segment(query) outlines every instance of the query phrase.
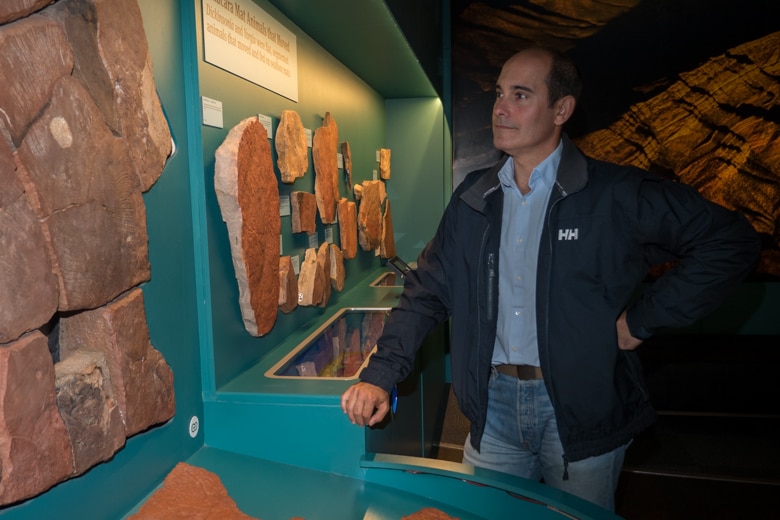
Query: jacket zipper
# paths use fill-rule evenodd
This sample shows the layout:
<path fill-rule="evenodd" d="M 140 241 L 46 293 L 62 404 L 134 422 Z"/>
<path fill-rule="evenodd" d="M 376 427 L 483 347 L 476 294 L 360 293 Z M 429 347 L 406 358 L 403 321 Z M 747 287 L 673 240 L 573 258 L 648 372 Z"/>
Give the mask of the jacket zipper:
<path fill-rule="evenodd" d="M 494 314 L 494 298 L 496 277 L 495 262 L 495 253 L 490 252 L 487 257 L 488 280 L 487 293 L 487 320 L 492 321 Z"/>

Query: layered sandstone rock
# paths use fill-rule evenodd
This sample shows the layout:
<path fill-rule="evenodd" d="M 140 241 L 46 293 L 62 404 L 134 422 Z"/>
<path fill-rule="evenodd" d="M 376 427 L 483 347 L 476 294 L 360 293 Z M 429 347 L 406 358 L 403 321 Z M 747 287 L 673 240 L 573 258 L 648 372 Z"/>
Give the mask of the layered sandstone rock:
<path fill-rule="evenodd" d="M 396 256 L 396 251 L 392 221 L 392 216 L 390 206 L 390 201 L 386 199 L 384 210 L 382 214 L 382 224 L 380 244 L 380 258 L 391 258 Z"/>
<path fill-rule="evenodd" d="M 56 406 L 55 383 L 55 373 L 46 337 L 37 330 L 9 344 L 0 346 L 0 431 L 0 504 L 7 504 L 33 496 L 70 477 L 73 472 L 73 459 L 68 432 Z"/>
<path fill-rule="evenodd" d="M 215 174 L 215 187 L 222 216 L 227 225 L 234 268 L 239 288 L 239 302 L 245 329 L 254 336 L 263 336 L 272 329 L 277 317 L 279 286 L 280 222 L 279 207 L 280 198 L 266 130 L 256 117 L 248 117 L 231 129 L 224 141 L 216 151 Z"/>
<path fill-rule="evenodd" d="M 338 211 L 340 242 L 341 248 L 345 259 L 352 259 L 356 257 L 358 242 L 357 238 L 358 234 L 357 229 L 357 206 L 355 202 L 352 202 L 345 198 L 341 198 L 338 203 Z"/>
<path fill-rule="evenodd" d="M 381 245 L 382 229 L 382 208 L 386 198 L 386 194 L 384 182 L 380 180 L 363 182 L 357 221 L 359 236 L 359 244 L 364 251 L 371 251 L 376 249 Z"/>
<path fill-rule="evenodd" d="M 108 369 L 113 397 L 118 403 L 128 437 L 169 419 L 175 414 L 175 399 L 173 391 L 173 374 L 161 354 L 152 346 L 145 318 L 143 294 L 140 288 L 135 288 L 108 305 L 94 310 L 79 313 L 60 319 L 60 355 L 63 360 L 81 350 L 95 351 L 103 354 Z"/>
<path fill-rule="evenodd" d="M 320 217 L 323 223 L 328 224 L 336 223 L 336 205 L 339 198 L 338 169 L 338 161 L 337 152 L 339 148 L 338 133 L 338 127 L 330 112 L 326 112 L 322 126 L 314 131 L 312 151 L 315 173 L 315 193 Z"/>
<path fill-rule="evenodd" d="M 279 271 L 280 289 L 278 302 L 280 310 L 285 313 L 290 313 L 297 307 L 298 297 L 298 284 L 291 257 L 289 256 L 281 256 L 279 260 Z"/>
<path fill-rule="evenodd" d="M 391 176 L 391 149 L 382 148 L 380 149 L 379 172 L 380 178 L 383 180 L 389 180 Z"/>
<path fill-rule="evenodd" d="M 329 261 L 330 269 L 329 273 L 331 288 L 339 293 L 343 289 L 346 275 L 345 273 L 344 257 L 340 248 L 334 244 L 330 244 L 328 248 L 330 260 Z"/>
<path fill-rule="evenodd" d="M 316 220 L 317 204 L 315 195 L 307 192 L 297 191 L 290 192 L 291 210 L 291 224 L 293 233 L 299 233 L 304 232 L 308 234 L 314 234 L 316 231 Z"/>
<path fill-rule="evenodd" d="M 207 470 L 181 462 L 176 465 L 166 477 L 161 487 L 139 508 L 138 512 L 128 518 L 132 520 L 192 519 L 207 520 L 252 520 L 252 518 L 239 510 L 235 502 L 230 496 L 217 475 Z"/>
<path fill-rule="evenodd" d="M 110 373 L 103 353 L 95 351 L 79 350 L 55 365 L 57 405 L 60 414 L 67 428 L 73 453 L 74 475 L 80 475 L 97 463 L 107 460 L 124 445 L 126 434 L 119 407 L 114 396 L 114 391 L 110 382 Z"/>
<path fill-rule="evenodd" d="M 329 287 L 329 282 L 326 274 L 319 263 L 317 250 L 313 248 L 306 249 L 304 261 L 301 265 L 298 280 L 298 304 L 302 306 L 315 306 L 321 303 L 325 294 L 326 286 Z"/>
<path fill-rule="evenodd" d="M 578 139 L 577 144 L 591 156 L 671 174 L 680 181 L 695 186 L 707 198 L 728 208 L 741 210 L 758 232 L 780 247 L 780 181 L 777 170 L 780 159 L 780 123 L 770 115 L 779 108 L 780 90 L 780 36 L 779 32 L 740 46 L 723 55 L 712 58 L 696 69 L 684 74 L 664 92 L 644 102 L 633 105 L 623 117 L 609 127 Z M 759 270 L 780 276 L 780 252 L 763 250 Z"/>
<path fill-rule="evenodd" d="M 277 166 L 281 174 L 281 182 L 289 184 L 293 183 L 296 179 L 304 176 L 308 169 L 308 148 L 304 126 L 298 113 L 292 110 L 282 110 L 280 120 L 274 140 L 277 153 Z"/>

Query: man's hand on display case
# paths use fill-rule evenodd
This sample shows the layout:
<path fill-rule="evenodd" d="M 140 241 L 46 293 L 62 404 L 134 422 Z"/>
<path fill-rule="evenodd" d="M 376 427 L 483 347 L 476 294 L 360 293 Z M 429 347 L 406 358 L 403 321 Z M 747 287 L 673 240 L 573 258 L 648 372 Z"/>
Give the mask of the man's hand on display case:
<path fill-rule="evenodd" d="M 382 421 L 390 409 L 390 397 L 387 392 L 377 386 L 364 382 L 358 382 L 349 388 L 341 397 L 341 406 L 343 411 L 349 418 L 352 423 L 361 426 L 372 426 Z"/>

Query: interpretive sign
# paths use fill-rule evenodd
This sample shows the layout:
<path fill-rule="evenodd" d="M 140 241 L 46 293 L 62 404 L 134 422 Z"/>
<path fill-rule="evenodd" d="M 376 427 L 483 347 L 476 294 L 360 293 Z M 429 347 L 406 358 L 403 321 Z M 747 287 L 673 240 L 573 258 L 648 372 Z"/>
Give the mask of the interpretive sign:
<path fill-rule="evenodd" d="M 294 101 L 298 102 L 297 59 L 297 47 L 296 36 L 250 0 L 202 0 L 202 7 L 204 54 L 205 61 L 279 94 Z"/>

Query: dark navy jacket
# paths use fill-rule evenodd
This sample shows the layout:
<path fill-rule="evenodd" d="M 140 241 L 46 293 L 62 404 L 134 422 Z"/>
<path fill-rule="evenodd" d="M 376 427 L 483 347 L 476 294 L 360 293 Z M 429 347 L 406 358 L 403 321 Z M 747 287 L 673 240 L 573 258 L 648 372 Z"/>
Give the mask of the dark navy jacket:
<path fill-rule="evenodd" d="M 633 336 L 645 339 L 662 328 L 688 325 L 716 309 L 731 289 L 749 273 L 759 253 L 758 237 L 742 216 L 707 201 L 688 185 L 662 179 L 635 168 L 619 166 L 586 158 L 565 135 L 563 153 L 548 208 L 539 252 L 537 282 L 537 330 L 541 369 L 554 409 L 566 459 L 574 461 L 601 454 L 627 442 L 655 420 L 636 353 L 617 348 L 616 319 L 626 307 L 628 324 Z M 498 265 L 503 195 L 497 175 L 506 158 L 494 167 L 470 174 L 455 191 L 435 235 L 418 258 L 418 267 L 406 277 L 403 295 L 388 319 L 374 355 L 359 378 L 388 390 L 410 372 L 417 347 L 437 324 L 451 317 L 451 361 L 453 389 L 463 413 L 471 422 L 471 441 L 478 450 L 486 419 L 490 368 L 496 331 L 498 279 Z M 676 260 L 675 266 L 637 295 L 651 265 Z"/>

